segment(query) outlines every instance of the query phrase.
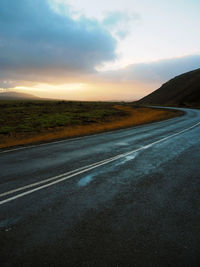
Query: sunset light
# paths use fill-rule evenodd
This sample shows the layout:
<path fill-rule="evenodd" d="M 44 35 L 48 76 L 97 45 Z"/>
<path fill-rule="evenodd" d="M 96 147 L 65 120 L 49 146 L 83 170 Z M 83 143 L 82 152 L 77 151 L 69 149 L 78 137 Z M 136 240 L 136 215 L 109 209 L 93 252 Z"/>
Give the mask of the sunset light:
<path fill-rule="evenodd" d="M 156 0 L 151 1 L 147 0 L 138 1 L 126 0 L 97 1 L 81 0 L 56 0 L 30 1 L 22 0 L 12 2 L 12 9 L 7 7 L 9 1 L 3 0 L 0 4 L 1 11 L 5 15 L 1 17 L 0 62 L 0 87 L 16 91 L 20 90 L 32 93 L 41 97 L 63 99 L 124 100 L 135 100 L 154 90 L 169 79 L 179 74 L 199 67 L 200 57 L 199 43 L 200 37 L 197 30 L 200 26 L 199 12 L 200 3 L 194 0 L 182 1 L 180 8 L 178 0 L 162 1 Z"/>

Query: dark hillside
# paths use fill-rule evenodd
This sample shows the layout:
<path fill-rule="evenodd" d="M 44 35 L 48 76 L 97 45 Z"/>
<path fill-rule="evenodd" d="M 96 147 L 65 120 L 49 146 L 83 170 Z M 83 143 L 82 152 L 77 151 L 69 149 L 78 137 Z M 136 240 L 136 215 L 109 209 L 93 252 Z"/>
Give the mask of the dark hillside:
<path fill-rule="evenodd" d="M 9 92 L 1 92 L 0 95 L 0 100 L 27 100 L 25 99 L 29 100 L 40 99 L 40 98 L 30 94 L 21 93 L 12 91 L 7 91 Z"/>
<path fill-rule="evenodd" d="M 174 78 L 169 81 L 161 86 L 160 88 L 140 100 L 139 101 L 140 104 L 147 104 L 170 105 L 185 106 L 189 106 L 200 107 L 200 69 L 198 69 L 181 75 Z"/>

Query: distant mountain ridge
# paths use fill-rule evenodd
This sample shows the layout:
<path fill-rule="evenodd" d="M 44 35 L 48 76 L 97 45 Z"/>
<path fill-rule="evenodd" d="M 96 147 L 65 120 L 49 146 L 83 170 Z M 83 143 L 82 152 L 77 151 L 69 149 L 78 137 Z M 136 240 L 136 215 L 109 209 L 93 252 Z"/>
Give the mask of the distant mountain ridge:
<path fill-rule="evenodd" d="M 9 92 L 0 92 L 0 100 L 35 100 L 40 99 L 40 98 L 30 94 L 21 93 L 12 91 L 7 91 Z"/>
<path fill-rule="evenodd" d="M 195 107 L 200 107 L 200 69 L 196 69 L 198 70 L 191 71 L 175 77 L 164 84 L 158 89 L 145 97 L 138 101 L 139 104 L 168 105 L 184 106 Z"/>

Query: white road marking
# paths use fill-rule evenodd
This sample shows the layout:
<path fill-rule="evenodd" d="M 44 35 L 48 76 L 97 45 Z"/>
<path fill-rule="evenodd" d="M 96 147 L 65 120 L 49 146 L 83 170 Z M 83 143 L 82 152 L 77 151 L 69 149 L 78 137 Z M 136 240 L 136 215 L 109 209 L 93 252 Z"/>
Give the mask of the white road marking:
<path fill-rule="evenodd" d="M 96 134 L 92 134 L 94 135 L 89 135 L 75 138 L 71 138 L 57 141 L 53 141 L 45 143 L 40 144 L 32 145 L 21 147 L 16 148 L 12 149 L 11 149 L 0 151 L 0 154 L 12 152 L 16 151 L 21 150 L 32 148 L 46 146 L 48 145 L 61 143 L 66 142 L 73 141 L 86 138 L 87 137 L 92 136 L 96 136 Z"/>
<path fill-rule="evenodd" d="M 31 148 L 40 147 L 49 145 L 53 144 L 57 144 L 66 142 L 75 141 L 82 139 L 84 139 L 90 137 L 94 137 L 101 134 L 111 134 L 115 132 L 117 132 L 119 133 L 124 130 L 133 128 L 138 127 L 136 128 L 141 127 L 146 125 L 144 123 L 143 125 L 133 126 L 132 126 L 125 128 L 113 130 L 108 131 L 104 132 L 99 132 L 99 133 L 82 136 L 73 138 L 69 138 L 62 140 L 55 141 L 51 141 L 46 143 L 32 145 L 22 146 L 24 147 L 19 147 L 11 149 L 7 149 L 7 150 L 0 151 L 0 155 L 1 154 L 23 150 Z M 177 118 L 179 117 L 174 117 L 172 118 L 168 118 L 170 119 L 163 120 L 156 122 L 152 122 L 151 125 L 157 124 L 172 120 Z M 174 108 L 170 108 L 173 109 L 179 110 L 181 109 Z M 161 107 L 151 107 L 156 108 L 161 109 L 159 108 Z M 163 107 L 165 109 L 167 109 L 167 107 Z M 127 135 L 124 135 L 121 137 L 125 136 Z M 162 106 L 161 108 L 162 109 Z"/>
<path fill-rule="evenodd" d="M 154 145 L 162 142 L 172 138 L 183 133 L 192 129 L 199 125 L 200 125 L 200 121 L 194 125 L 177 133 L 171 135 L 144 146 L 140 148 L 124 153 L 118 155 L 114 157 L 109 158 L 105 160 L 100 161 L 90 165 L 79 168 L 73 171 L 56 176 L 39 182 L 37 183 L 32 184 L 16 189 L 6 192 L 0 195 L 0 196 L 4 196 L 10 194 L 14 192 L 20 191 L 27 188 L 33 187 L 40 184 L 57 179 L 57 180 L 49 183 L 30 190 L 19 194 L 1 201 L 0 200 L 0 205 L 4 204 L 16 199 L 20 198 L 24 196 L 40 190 L 69 179 L 80 174 L 84 173 L 96 168 L 107 164 L 134 153 L 150 147 Z M 57 178 L 63 177 L 60 179 Z"/>
<path fill-rule="evenodd" d="M 106 161 L 107 161 L 107 159 L 105 160 L 100 161 L 96 163 L 95 163 L 85 166 L 79 168 L 65 173 L 61 174 L 60 175 L 45 179 L 41 181 L 30 184 L 20 187 L 16 189 L 11 190 L 0 194 L 0 198 L 1 197 L 12 194 L 16 192 L 22 191 L 26 189 L 34 187 L 41 184 L 49 182 L 53 180 L 55 180 L 62 177 L 73 173 L 84 169 L 90 167 L 91 167 L 97 164 L 102 163 Z"/>

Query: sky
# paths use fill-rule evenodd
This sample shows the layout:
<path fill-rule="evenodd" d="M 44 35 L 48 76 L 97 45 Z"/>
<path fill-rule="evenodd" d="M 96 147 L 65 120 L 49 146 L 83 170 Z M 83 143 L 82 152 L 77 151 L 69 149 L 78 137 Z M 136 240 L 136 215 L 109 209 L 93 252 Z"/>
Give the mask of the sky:
<path fill-rule="evenodd" d="M 170 0 L 166 1 L 154 0 L 62 0 L 0 0 L 0 88 L 7 90 L 29 93 L 42 97 L 73 100 L 121 100 L 130 101 L 138 99 L 158 88 L 164 83 L 175 76 L 194 69 L 200 68 L 200 0 Z"/>

